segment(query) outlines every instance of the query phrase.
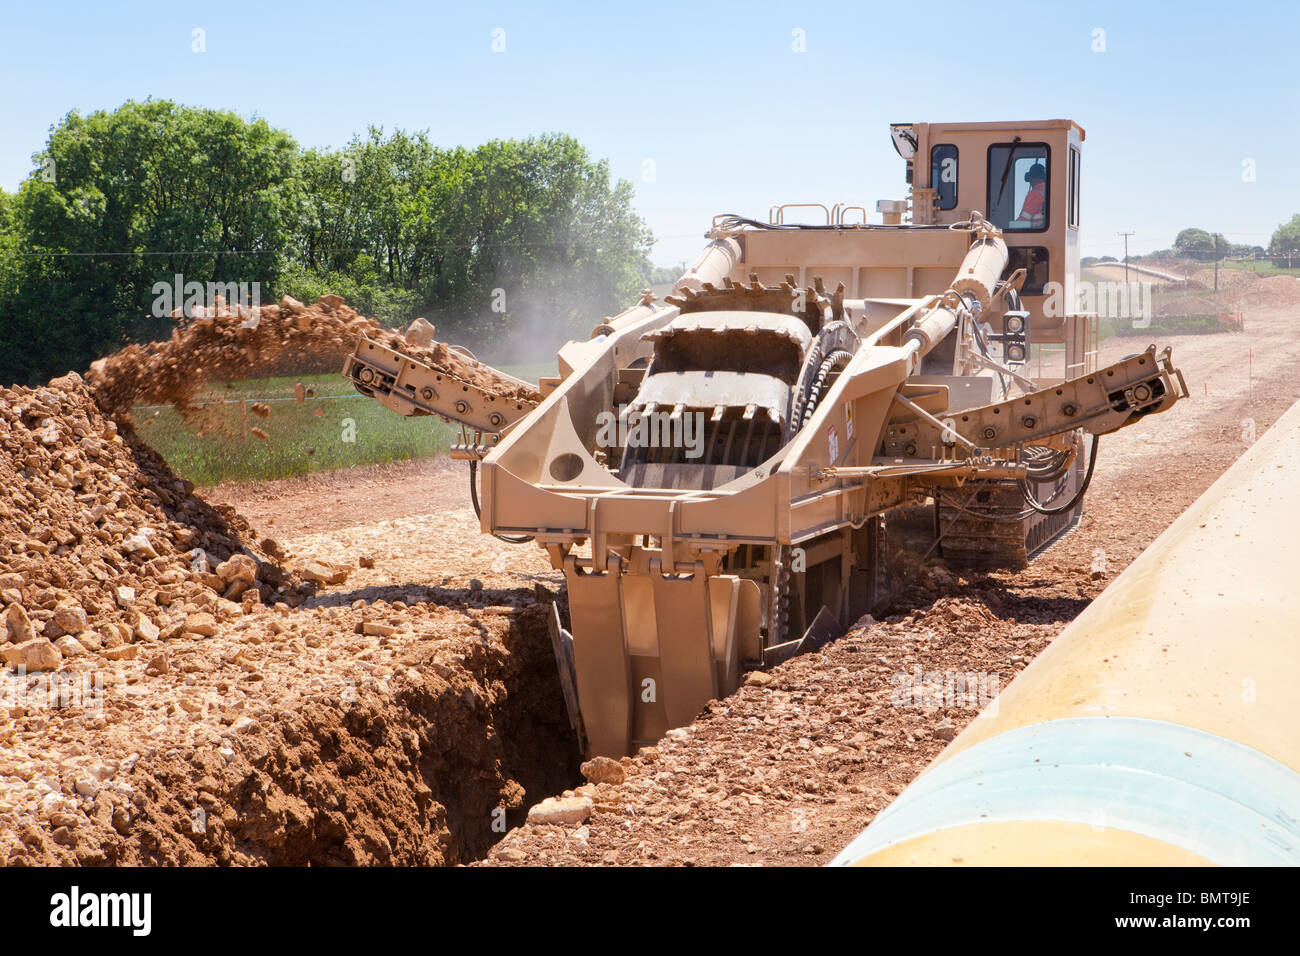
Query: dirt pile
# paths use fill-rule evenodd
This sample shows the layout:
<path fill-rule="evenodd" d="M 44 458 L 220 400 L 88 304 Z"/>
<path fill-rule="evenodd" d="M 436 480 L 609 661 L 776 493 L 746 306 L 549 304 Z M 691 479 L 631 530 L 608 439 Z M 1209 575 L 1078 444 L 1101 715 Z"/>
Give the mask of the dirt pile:
<path fill-rule="evenodd" d="M 1254 284 L 1260 278 L 1252 273 L 1241 270 L 1222 268 L 1218 270 L 1217 286 L 1220 292 L 1239 292 Z M 1212 267 L 1199 269 L 1189 275 L 1187 282 L 1189 288 L 1211 291 L 1215 289 L 1215 271 Z"/>
<path fill-rule="evenodd" d="M 1218 274 L 1218 296 L 1225 306 L 1258 309 L 1292 308 L 1300 306 L 1300 281 L 1295 277 L 1284 275 L 1262 275 L 1247 271 L 1222 268 Z M 1191 288 L 1212 291 L 1215 287 L 1214 269 L 1200 269 L 1192 275 L 1188 283 Z"/>
<path fill-rule="evenodd" d="M 8 491 L 0 506 L 0 607 L 4 607 L 0 651 L 6 664 L 29 672 L 56 669 L 62 660 L 89 654 L 112 660 L 134 659 L 142 645 L 187 632 L 203 633 L 241 614 L 254 603 L 302 600 L 304 589 L 276 563 L 276 544 L 255 545 L 252 530 L 229 506 L 215 508 L 193 494 L 193 486 L 181 480 L 130 430 L 102 413 L 85 383 L 75 373 L 38 388 L 0 389 L 0 480 Z"/>
<path fill-rule="evenodd" d="M 560 696 L 544 620 L 532 587 L 503 591 L 417 587 L 349 589 L 349 572 L 385 581 L 395 572 L 325 548 L 329 562 L 290 555 L 269 539 L 255 546 L 252 530 L 231 507 L 204 502 L 133 433 L 103 412 L 86 382 L 71 374 L 40 388 L 0 389 L 0 479 L 8 490 L 0 514 L 0 865 L 150 863 L 452 863 L 476 858 L 526 813 L 528 802 L 575 783 L 577 747 Z"/>
<path fill-rule="evenodd" d="M 210 313 L 199 308 L 191 318 L 176 312 L 178 324 L 169 341 L 131 346 L 94 363 L 86 376 L 105 412 L 116 415 L 142 404 L 172 404 L 183 410 L 193 407 L 195 397 L 206 382 L 236 380 L 280 370 L 296 361 L 307 365 L 332 356 L 340 364 L 362 335 L 462 380 L 510 397 L 538 401 L 536 390 L 436 341 L 425 347 L 408 344 L 400 333 L 381 328 L 376 320 L 356 313 L 338 295 L 325 295 L 309 306 L 285 295 L 279 304 L 255 308 L 219 303 Z"/>
<path fill-rule="evenodd" d="M 575 783 L 578 751 L 560 696 L 542 610 L 520 594 L 520 607 L 486 609 L 374 601 L 360 607 L 331 603 L 296 609 L 260 607 L 210 636 L 185 634 L 153 649 L 155 659 L 112 661 L 95 669 L 92 692 L 70 702 L 33 706 L 29 687 L 25 705 L 0 712 L 0 864 L 446 865 L 480 857 L 508 828 L 522 823 L 529 802 Z"/>
<path fill-rule="evenodd" d="M 1295 277 L 1283 275 L 1263 276 L 1247 288 L 1242 298 L 1245 306 L 1255 309 L 1294 308 L 1300 305 L 1300 280 Z"/>
<path fill-rule="evenodd" d="M 206 502 L 136 435 L 128 412 L 137 404 L 169 403 L 189 412 L 203 382 L 239 379 L 324 353 L 342 359 L 362 334 L 469 381 L 486 382 L 492 371 L 434 341 L 418 348 L 350 309 L 335 295 L 308 306 L 289 299 L 267 309 L 219 308 L 181 321 L 170 341 L 128 348 L 95 364 L 84 382 L 75 372 L 36 389 L 0 389 L 0 479 L 10 492 L 0 504 L 0 864 L 103 863 L 453 863 L 481 856 L 509 825 L 521 824 L 528 802 L 576 781 L 576 743 L 559 695 L 543 614 L 531 587 L 514 592 L 417 587 L 348 588 L 349 574 L 391 577 L 373 558 L 323 549 L 325 560 L 294 556 L 255 532 L 230 506 Z"/>

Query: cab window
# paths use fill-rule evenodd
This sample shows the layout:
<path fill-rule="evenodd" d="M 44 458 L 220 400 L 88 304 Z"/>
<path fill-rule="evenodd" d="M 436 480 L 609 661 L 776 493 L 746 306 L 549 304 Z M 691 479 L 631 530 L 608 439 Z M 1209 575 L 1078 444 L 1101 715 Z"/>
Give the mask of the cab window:
<path fill-rule="evenodd" d="M 1079 150 L 1071 147 L 1069 151 L 1069 167 L 1068 171 L 1069 181 L 1069 192 L 1068 225 L 1073 228 L 1079 228 L 1079 193 L 1080 155 Z"/>
<path fill-rule="evenodd" d="M 931 148 L 931 169 L 930 184 L 937 194 L 936 205 L 939 210 L 950 210 L 955 208 L 957 204 L 958 168 L 958 148 L 951 144 L 939 144 Z"/>
<path fill-rule="evenodd" d="M 1004 280 L 1009 278 L 1022 267 L 1026 272 L 1026 279 L 1020 291 L 1022 296 L 1035 296 L 1044 294 L 1049 278 L 1049 250 L 1043 246 L 1013 246 L 1008 248 L 1008 262 L 1002 276 Z"/>
<path fill-rule="evenodd" d="M 1001 229 L 1011 232 L 1042 232 L 1048 228 L 1050 191 L 1050 151 L 1045 143 L 1011 143 L 991 145 L 989 149 L 987 218 Z"/>

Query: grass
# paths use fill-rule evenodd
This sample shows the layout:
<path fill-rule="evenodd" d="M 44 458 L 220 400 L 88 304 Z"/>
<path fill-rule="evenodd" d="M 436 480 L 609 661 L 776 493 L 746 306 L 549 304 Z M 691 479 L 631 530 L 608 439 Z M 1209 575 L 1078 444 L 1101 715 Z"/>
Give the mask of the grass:
<path fill-rule="evenodd" d="M 1157 332 L 1167 334 L 1212 334 L 1242 331 L 1241 326 L 1229 324 L 1220 320 L 1218 315 L 1202 314 L 1202 315 L 1156 316 L 1152 318 L 1149 325 L 1144 327 L 1135 327 L 1131 324 L 1120 324 L 1115 327 L 1115 334 L 1128 337 L 1149 335 Z"/>
<path fill-rule="evenodd" d="M 1221 261 L 1221 268 L 1227 268 L 1245 271 L 1252 271 L 1262 275 L 1272 275 L 1279 274 L 1300 277 L 1300 256 L 1293 260 L 1296 264 L 1291 268 L 1274 265 L 1271 260 L 1243 261 Z M 1213 268 L 1213 263 L 1207 263 L 1208 268 Z"/>
<path fill-rule="evenodd" d="M 162 456 L 176 473 L 205 487 L 229 480 L 269 480 L 306 474 L 310 472 L 433 457 L 444 454 L 459 435 L 459 428 L 430 416 L 406 418 L 355 391 L 347 380 L 335 373 L 306 376 L 248 380 L 206 387 L 198 396 L 203 409 L 186 420 L 172 407 L 140 407 L 133 411 L 140 435 Z M 554 373 L 554 362 L 502 366 L 502 370 L 530 382 Z M 293 387 L 299 381 L 314 393 L 299 404 L 295 399 Z M 265 419 L 244 409 L 262 400 L 271 411 Z M 251 431 L 256 427 L 268 436 L 263 440 Z"/>

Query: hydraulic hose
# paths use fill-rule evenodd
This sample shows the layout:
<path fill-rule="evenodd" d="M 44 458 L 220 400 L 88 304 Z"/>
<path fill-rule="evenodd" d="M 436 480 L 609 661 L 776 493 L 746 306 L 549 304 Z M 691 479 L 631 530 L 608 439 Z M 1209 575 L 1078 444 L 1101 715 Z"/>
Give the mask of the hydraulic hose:
<path fill-rule="evenodd" d="M 1049 508 L 1038 502 L 1030 488 L 1028 482 L 1020 478 L 1017 483 L 1027 503 L 1034 511 L 1047 515 L 1059 514 L 1070 510 L 1081 501 L 1090 484 L 1095 466 L 1099 444 L 1099 435 L 1093 435 L 1091 447 L 1089 464 L 1082 484 L 1078 491 L 1066 504 Z"/>
<path fill-rule="evenodd" d="M 469 481 L 471 499 L 476 516 L 481 519 L 481 510 L 477 487 L 477 460 L 471 459 Z M 493 532 L 493 536 L 506 543 L 517 544 L 532 542 L 535 537 L 528 535 L 504 535 Z"/>

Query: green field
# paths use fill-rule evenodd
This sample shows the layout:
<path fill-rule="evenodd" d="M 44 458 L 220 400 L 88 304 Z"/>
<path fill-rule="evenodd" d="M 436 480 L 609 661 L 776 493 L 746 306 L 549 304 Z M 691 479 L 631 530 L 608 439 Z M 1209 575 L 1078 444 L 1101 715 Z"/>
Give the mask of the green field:
<path fill-rule="evenodd" d="M 1300 257 L 1296 257 L 1294 266 L 1290 269 L 1274 265 L 1271 260 L 1255 261 L 1221 261 L 1221 267 L 1246 271 L 1252 271 L 1262 275 L 1288 275 L 1300 278 Z M 1212 268 L 1212 262 L 1208 266 Z"/>
<path fill-rule="evenodd" d="M 185 419 L 173 407 L 139 407 L 132 412 L 140 435 L 163 456 L 175 472 L 199 485 L 211 485 L 228 480 L 268 480 L 356 466 L 432 457 L 445 453 L 459 434 L 459 429 L 430 416 L 405 418 L 357 392 L 338 374 L 248 380 L 206 387 L 197 399 L 202 408 Z M 502 370 L 527 381 L 554 374 L 554 362 L 502 366 Z M 301 382 L 314 393 L 299 404 L 294 398 L 294 382 Z M 246 409 L 258 400 L 271 410 L 265 419 Z M 253 427 L 265 432 L 265 439 L 253 434 Z"/>

